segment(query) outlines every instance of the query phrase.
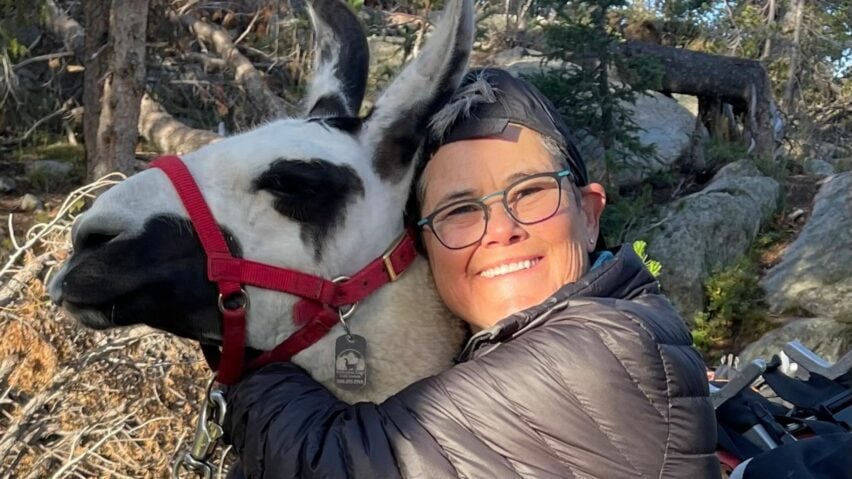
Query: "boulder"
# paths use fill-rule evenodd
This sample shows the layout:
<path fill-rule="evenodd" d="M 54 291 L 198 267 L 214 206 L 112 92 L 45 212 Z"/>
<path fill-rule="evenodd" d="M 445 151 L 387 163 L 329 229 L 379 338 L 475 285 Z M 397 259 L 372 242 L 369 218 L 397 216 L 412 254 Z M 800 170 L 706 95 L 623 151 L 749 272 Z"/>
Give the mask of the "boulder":
<path fill-rule="evenodd" d="M 689 154 L 690 144 L 696 125 L 695 116 L 687 109 L 675 100 L 658 92 L 648 92 L 637 96 L 635 103 L 626 105 L 635 123 L 640 129 L 636 135 L 642 144 L 655 146 L 655 154 L 650 158 L 632 158 L 627 160 L 631 167 L 620 169 L 616 181 L 619 185 L 638 184 L 653 173 L 673 170 L 681 158 Z"/>
<path fill-rule="evenodd" d="M 780 262 L 766 273 L 760 284 L 766 292 L 766 298 L 772 312 L 780 312 L 792 309 L 804 309 L 814 314 L 852 323 L 852 171 L 828 177 L 815 197 L 811 216 L 796 239 L 782 253 Z"/>
<path fill-rule="evenodd" d="M 662 271 L 659 280 L 665 292 L 689 324 L 693 322 L 695 314 L 704 308 L 703 282 L 713 273 L 733 264 L 740 259 L 750 246 L 761 225 L 777 209 L 780 187 L 775 180 L 765 176 L 749 161 L 741 160 L 723 167 L 704 190 L 681 198 L 666 206 L 662 212 L 661 219 L 653 224 L 650 230 L 635 234 L 636 238 L 648 241 L 648 256 L 662 263 Z"/>
<path fill-rule="evenodd" d="M 47 180 L 55 178 L 60 181 L 67 181 L 68 176 L 74 173 L 74 166 L 70 163 L 62 161 L 46 159 L 33 161 L 27 163 L 25 169 L 27 177 L 38 176 Z"/>
<path fill-rule="evenodd" d="M 811 174 L 821 176 L 829 176 L 835 174 L 835 170 L 834 166 L 830 163 L 824 160 L 818 159 L 811 159 L 806 161 L 805 160 L 803 167 L 805 172 Z"/>
<path fill-rule="evenodd" d="M 782 327 L 769 332 L 759 339 L 745 347 L 739 355 L 741 365 L 757 358 L 762 358 L 768 361 L 774 354 L 778 354 L 786 343 L 793 340 L 797 340 L 827 361 L 832 363 L 836 361 L 852 348 L 852 324 L 836 321 L 829 318 L 806 318 L 802 319 L 795 319 Z"/>
<path fill-rule="evenodd" d="M 649 158 L 629 158 L 625 161 L 631 167 L 620 168 L 614 180 L 618 186 L 636 185 L 654 173 L 673 170 L 680 159 L 689 153 L 692 135 L 696 127 L 695 116 L 676 100 L 657 92 L 650 91 L 645 94 L 639 94 L 634 104 L 625 104 L 626 108 L 639 129 L 637 133 L 638 140 L 645 145 L 653 145 L 656 153 Z M 558 61 L 544 61 L 532 51 L 518 47 L 495 54 L 492 58 L 492 64 L 521 75 L 531 75 L 562 67 L 562 63 Z M 603 146 L 586 132 L 581 131 L 574 134 L 580 138 L 580 149 L 586 158 L 591 178 L 600 178 L 605 169 Z M 567 68 L 578 68 L 568 64 Z"/>
<path fill-rule="evenodd" d="M 691 95 L 673 93 L 672 96 L 675 100 L 685 108 L 694 116 L 698 116 L 699 112 L 699 101 L 697 96 Z"/>
<path fill-rule="evenodd" d="M 16 183 L 14 179 L 10 177 L 4 176 L 0 176 L 0 194 L 4 194 L 14 192 L 16 188 Z"/>
<path fill-rule="evenodd" d="M 29 193 L 20 198 L 19 209 L 24 212 L 40 211 L 44 209 L 44 205 L 42 199 L 37 196 Z"/>

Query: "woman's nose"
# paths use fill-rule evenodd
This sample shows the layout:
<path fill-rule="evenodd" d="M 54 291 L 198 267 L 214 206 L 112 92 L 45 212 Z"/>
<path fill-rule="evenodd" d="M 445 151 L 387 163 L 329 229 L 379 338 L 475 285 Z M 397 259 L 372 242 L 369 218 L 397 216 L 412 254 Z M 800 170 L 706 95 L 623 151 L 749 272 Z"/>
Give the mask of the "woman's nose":
<path fill-rule="evenodd" d="M 502 203 L 498 202 L 491 204 L 485 234 L 482 240 L 482 244 L 486 246 L 496 246 L 513 244 L 527 237 L 527 233 L 523 226 L 514 219 L 506 210 Z"/>

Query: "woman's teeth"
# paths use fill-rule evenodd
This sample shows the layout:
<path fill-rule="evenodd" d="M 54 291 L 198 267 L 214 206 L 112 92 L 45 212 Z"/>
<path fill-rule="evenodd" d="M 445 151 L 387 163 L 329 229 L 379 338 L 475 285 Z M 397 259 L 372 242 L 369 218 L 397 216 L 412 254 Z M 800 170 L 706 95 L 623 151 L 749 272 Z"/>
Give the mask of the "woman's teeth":
<path fill-rule="evenodd" d="M 481 272 L 481 275 L 487 278 L 491 278 L 530 268 L 539 262 L 539 259 L 534 259 L 532 260 L 526 260 L 514 263 L 501 265 Z"/>

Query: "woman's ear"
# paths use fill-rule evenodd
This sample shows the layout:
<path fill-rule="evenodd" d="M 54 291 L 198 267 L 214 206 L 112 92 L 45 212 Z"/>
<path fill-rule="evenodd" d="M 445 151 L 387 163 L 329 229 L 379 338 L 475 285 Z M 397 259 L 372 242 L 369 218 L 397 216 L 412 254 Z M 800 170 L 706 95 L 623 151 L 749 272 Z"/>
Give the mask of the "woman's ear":
<path fill-rule="evenodd" d="M 586 247 L 589 252 L 594 251 L 598 236 L 600 233 L 600 218 L 606 203 L 606 193 L 604 187 L 598 183 L 591 183 L 587 185 L 579 188 L 581 198 L 581 202 L 580 206 L 585 218 L 585 226 L 587 242 Z"/>

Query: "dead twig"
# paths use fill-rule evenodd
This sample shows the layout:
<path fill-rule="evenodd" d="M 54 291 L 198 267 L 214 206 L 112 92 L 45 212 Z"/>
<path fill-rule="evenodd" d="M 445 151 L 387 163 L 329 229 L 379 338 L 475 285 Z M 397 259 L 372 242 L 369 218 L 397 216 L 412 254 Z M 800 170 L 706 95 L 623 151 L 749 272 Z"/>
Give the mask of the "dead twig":
<path fill-rule="evenodd" d="M 75 55 L 73 52 L 67 51 L 59 52 L 47 54 L 31 57 L 16 64 L 12 65 L 12 69 L 15 70 L 22 68 L 30 64 L 39 62 L 44 61 L 48 61 L 56 59 L 63 58 L 71 57 Z"/>
<path fill-rule="evenodd" d="M 33 260 L 29 262 L 8 281 L 0 286 L 0 307 L 4 307 L 17 297 L 21 292 L 33 279 L 37 278 L 44 268 L 47 261 L 54 255 L 51 251 L 38 256 Z M 1 380 L 3 375 L 0 375 Z"/>
<path fill-rule="evenodd" d="M 19 257 L 38 243 L 45 236 L 56 229 L 65 229 L 70 227 L 72 211 L 78 201 L 85 198 L 91 198 L 94 191 L 117 183 L 126 177 L 120 173 L 111 173 L 94 182 L 84 186 L 70 193 L 61 206 L 53 219 L 49 222 L 36 225 L 28 232 L 26 244 L 18 246 L 14 238 L 14 233 L 11 227 L 11 215 L 9 215 L 10 223 L 9 233 L 12 238 L 15 249 L 0 272 L 0 278 L 9 273 L 11 269 L 16 263 Z"/>

